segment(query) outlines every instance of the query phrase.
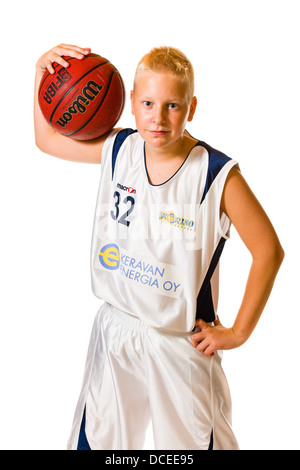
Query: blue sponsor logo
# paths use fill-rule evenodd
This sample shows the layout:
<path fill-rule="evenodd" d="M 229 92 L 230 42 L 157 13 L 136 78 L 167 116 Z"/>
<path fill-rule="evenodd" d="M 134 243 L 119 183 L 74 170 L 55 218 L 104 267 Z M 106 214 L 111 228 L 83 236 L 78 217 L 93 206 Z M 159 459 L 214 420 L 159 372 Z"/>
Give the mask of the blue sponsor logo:
<path fill-rule="evenodd" d="M 119 268 L 120 262 L 120 255 L 118 246 L 115 244 L 106 244 L 100 251 L 99 256 L 99 260 L 102 266 L 107 269 L 110 270 L 116 270 Z"/>

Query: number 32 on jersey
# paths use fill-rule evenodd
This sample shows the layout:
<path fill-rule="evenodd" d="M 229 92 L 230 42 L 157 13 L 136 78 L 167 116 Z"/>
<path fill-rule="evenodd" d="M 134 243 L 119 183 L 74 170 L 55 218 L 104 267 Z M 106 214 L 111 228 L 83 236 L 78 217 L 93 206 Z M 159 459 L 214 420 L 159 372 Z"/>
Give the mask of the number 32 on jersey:
<path fill-rule="evenodd" d="M 131 196 L 127 196 L 123 199 L 118 191 L 115 191 L 113 195 L 114 199 L 114 210 L 111 211 L 111 216 L 113 220 L 126 226 L 129 227 L 130 223 L 128 219 L 129 216 L 132 212 L 134 208 L 135 203 L 135 199 Z"/>

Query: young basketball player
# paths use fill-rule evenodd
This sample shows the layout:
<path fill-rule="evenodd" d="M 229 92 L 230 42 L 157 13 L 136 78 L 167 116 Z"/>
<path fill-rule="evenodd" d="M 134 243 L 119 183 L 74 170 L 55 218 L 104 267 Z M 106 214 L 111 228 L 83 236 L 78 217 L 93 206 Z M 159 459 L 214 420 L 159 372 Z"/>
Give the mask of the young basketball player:
<path fill-rule="evenodd" d="M 239 347 L 250 337 L 266 304 L 283 257 L 283 251 L 270 221 L 243 178 L 235 161 L 204 143 L 190 136 L 185 125 L 194 118 L 197 102 L 194 93 L 193 67 L 178 49 L 168 48 L 154 49 L 141 60 L 136 71 L 131 103 L 137 129 L 115 129 L 107 136 L 91 142 L 76 141 L 57 134 L 46 124 L 37 103 L 37 92 L 41 78 L 46 69 L 53 73 L 53 62 L 69 67 L 63 55 L 82 59 L 91 50 L 61 44 L 43 55 L 37 63 L 35 110 L 36 143 L 42 151 L 65 159 L 82 162 L 102 163 L 102 174 L 95 216 L 91 262 L 94 294 L 105 301 L 96 318 L 90 343 L 83 386 L 75 416 L 68 449 L 142 449 L 146 429 L 151 416 L 156 449 L 212 449 L 235 450 L 238 445 L 231 427 L 231 404 L 229 391 L 221 365 L 221 351 Z M 242 303 L 232 327 L 225 328 L 217 318 L 218 264 L 227 237 L 232 222 L 252 256 L 252 263 Z"/>

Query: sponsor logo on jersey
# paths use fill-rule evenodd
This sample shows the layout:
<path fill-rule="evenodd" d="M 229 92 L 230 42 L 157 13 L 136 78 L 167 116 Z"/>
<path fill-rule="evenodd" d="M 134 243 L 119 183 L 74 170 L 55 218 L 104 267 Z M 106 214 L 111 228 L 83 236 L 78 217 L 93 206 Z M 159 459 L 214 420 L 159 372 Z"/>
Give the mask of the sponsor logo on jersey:
<path fill-rule="evenodd" d="M 141 258 L 137 255 L 129 252 L 113 243 L 107 243 L 99 251 L 99 257 L 100 265 L 106 270 L 114 272 L 120 276 L 123 281 L 132 284 L 137 287 L 150 288 L 160 295 L 170 296 L 175 298 L 179 297 L 182 291 L 182 276 L 179 268 L 171 265 L 154 262 L 148 259 Z"/>
<path fill-rule="evenodd" d="M 136 190 L 132 187 L 129 187 L 125 185 L 119 183 L 118 182 L 117 187 L 120 189 L 124 191 L 126 191 L 130 193 L 131 194 L 136 194 Z"/>
<path fill-rule="evenodd" d="M 194 227 L 195 223 L 193 220 L 177 217 L 174 212 L 170 211 L 166 211 L 168 212 L 161 212 L 160 215 L 159 220 L 160 220 L 172 226 L 188 230 L 192 230 L 193 226 Z"/>
<path fill-rule="evenodd" d="M 99 260 L 102 266 L 107 269 L 110 270 L 116 270 L 119 268 L 120 262 L 120 255 L 118 246 L 115 244 L 106 244 L 100 251 L 99 256 Z"/>

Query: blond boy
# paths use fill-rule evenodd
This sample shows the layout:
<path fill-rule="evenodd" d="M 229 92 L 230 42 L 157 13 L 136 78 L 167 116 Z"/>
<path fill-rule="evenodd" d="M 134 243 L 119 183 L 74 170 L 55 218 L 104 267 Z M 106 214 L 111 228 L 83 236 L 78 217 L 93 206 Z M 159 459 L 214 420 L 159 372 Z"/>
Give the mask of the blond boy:
<path fill-rule="evenodd" d="M 42 75 L 47 68 L 53 74 L 52 62 L 69 67 L 63 55 L 83 59 L 91 50 L 61 44 L 43 55 L 37 63 L 35 110 L 36 143 L 42 151 L 61 158 L 79 162 L 102 163 L 102 176 L 97 203 L 92 244 L 92 281 L 94 294 L 105 301 L 95 320 L 88 354 L 84 381 L 69 442 L 68 449 L 142 449 L 148 422 L 151 417 L 156 449 L 235 450 L 238 445 L 231 427 L 231 402 L 219 351 L 237 348 L 247 341 L 254 329 L 265 306 L 284 255 L 278 238 L 268 218 L 243 178 L 235 161 L 188 134 L 186 124 L 193 119 L 197 105 L 192 64 L 181 52 L 173 48 L 156 48 L 142 59 L 137 68 L 131 99 L 132 112 L 135 116 L 137 129 L 115 129 L 110 134 L 95 141 L 83 142 L 72 140 L 53 132 L 42 117 L 37 101 L 37 91 Z M 216 316 L 218 292 L 218 264 L 232 222 L 252 256 L 252 263 L 242 302 L 232 327 L 226 329 Z"/>

